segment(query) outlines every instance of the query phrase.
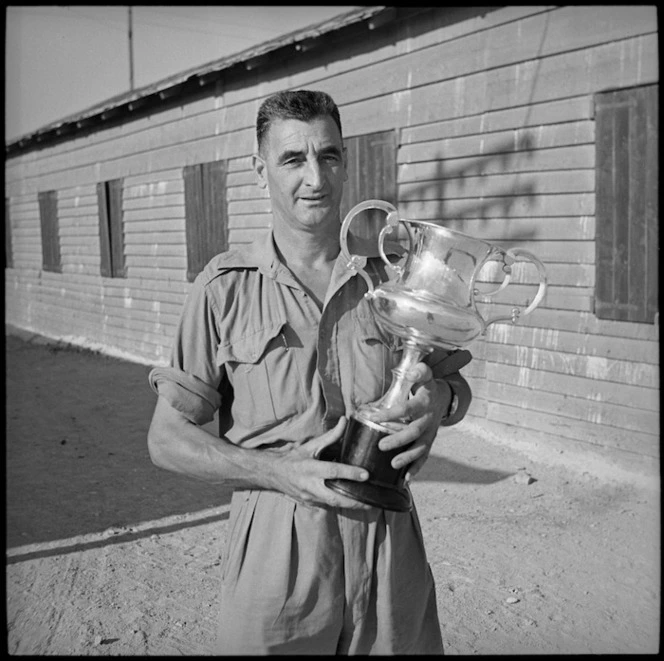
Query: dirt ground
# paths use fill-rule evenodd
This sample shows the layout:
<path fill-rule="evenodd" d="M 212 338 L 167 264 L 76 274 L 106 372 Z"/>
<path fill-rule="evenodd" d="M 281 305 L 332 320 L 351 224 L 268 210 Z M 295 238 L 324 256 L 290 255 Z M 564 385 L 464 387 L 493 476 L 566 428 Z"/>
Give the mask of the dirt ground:
<path fill-rule="evenodd" d="M 230 491 L 160 471 L 149 462 L 145 438 L 155 398 L 147 383 L 148 367 L 57 344 L 10 329 L 6 338 L 7 420 L 7 565 L 6 576 L 8 653 L 18 655 L 207 655 L 214 636 L 221 557 L 226 535 Z M 476 433 L 462 424 L 440 433 L 430 460 L 412 485 L 437 586 L 440 619 L 447 655 L 657 653 L 660 645 L 660 480 L 610 476 L 558 462 L 553 463 Z"/>

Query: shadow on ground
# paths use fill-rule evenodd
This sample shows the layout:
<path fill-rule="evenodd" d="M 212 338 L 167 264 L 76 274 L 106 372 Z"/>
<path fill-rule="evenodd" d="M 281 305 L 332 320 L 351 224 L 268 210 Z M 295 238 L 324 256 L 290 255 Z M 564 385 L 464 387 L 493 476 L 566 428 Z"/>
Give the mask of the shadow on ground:
<path fill-rule="evenodd" d="M 7 487 L 7 547 L 59 540 L 133 525 L 175 515 L 195 512 L 228 504 L 231 496 L 231 489 L 192 480 L 155 467 L 148 456 L 146 437 L 156 398 L 148 384 L 148 367 L 84 350 L 6 335 Z M 509 473 L 470 466 L 432 455 L 418 476 L 417 480 L 489 484 L 508 477 Z"/>
<path fill-rule="evenodd" d="M 152 464 L 147 451 L 146 436 L 156 397 L 148 385 L 148 367 L 104 356 L 93 352 L 31 342 L 9 335 L 6 339 L 6 405 L 7 547 L 62 539 L 220 506 L 230 502 L 230 490 L 200 482 L 159 469 Z"/>
<path fill-rule="evenodd" d="M 110 534 L 100 537 L 96 535 L 86 538 L 77 538 L 56 542 L 51 545 L 25 546 L 16 547 L 16 550 L 9 549 L 6 565 L 11 565 L 30 560 L 34 560 L 63 555 L 67 553 L 77 553 L 94 549 L 105 548 L 119 544 L 124 544 L 147 538 L 176 532 L 203 525 L 224 521 L 229 518 L 229 510 L 224 512 L 198 517 L 192 520 L 186 520 L 168 524 L 150 526 L 144 529 L 110 530 Z"/>
<path fill-rule="evenodd" d="M 430 455 L 425 464 L 417 476 L 418 481 L 430 481 L 453 483 L 486 484 L 491 484 L 505 479 L 515 474 L 498 470 L 481 468 L 434 455 Z"/>

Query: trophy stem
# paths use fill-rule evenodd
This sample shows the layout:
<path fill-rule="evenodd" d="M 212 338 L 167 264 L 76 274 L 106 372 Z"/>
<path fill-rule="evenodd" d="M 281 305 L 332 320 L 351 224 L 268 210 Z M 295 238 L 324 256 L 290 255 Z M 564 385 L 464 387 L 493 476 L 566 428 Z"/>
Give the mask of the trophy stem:
<path fill-rule="evenodd" d="M 397 367 L 392 370 L 393 378 L 390 387 L 380 400 L 372 404 L 360 407 L 363 416 L 378 422 L 388 419 L 391 421 L 408 422 L 409 420 L 401 417 L 401 415 L 388 415 L 392 409 L 403 410 L 414 381 L 408 378 L 408 373 L 421 359 L 423 355 L 430 352 L 431 348 L 422 346 L 410 338 L 404 341 L 402 357 Z M 384 414 L 388 414 L 387 419 Z"/>

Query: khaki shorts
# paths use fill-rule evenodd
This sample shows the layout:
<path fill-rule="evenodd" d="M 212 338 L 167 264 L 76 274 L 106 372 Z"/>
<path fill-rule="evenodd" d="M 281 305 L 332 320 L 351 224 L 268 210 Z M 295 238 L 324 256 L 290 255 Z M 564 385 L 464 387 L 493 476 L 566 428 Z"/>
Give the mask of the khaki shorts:
<path fill-rule="evenodd" d="M 443 648 L 436 606 L 434 582 L 425 554 L 420 526 L 415 512 L 400 513 L 374 509 L 367 511 L 337 510 L 303 505 L 281 494 L 270 491 L 247 490 L 235 492 L 232 500 L 228 540 L 222 570 L 222 603 L 217 654 L 443 654 Z"/>

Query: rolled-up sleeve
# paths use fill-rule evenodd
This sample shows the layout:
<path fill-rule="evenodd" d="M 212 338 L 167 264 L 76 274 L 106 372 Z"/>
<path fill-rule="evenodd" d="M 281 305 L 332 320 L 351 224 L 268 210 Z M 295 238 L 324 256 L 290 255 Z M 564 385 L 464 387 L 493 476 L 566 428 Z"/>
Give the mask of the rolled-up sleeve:
<path fill-rule="evenodd" d="M 214 417 L 214 412 L 220 407 L 221 399 L 219 392 L 208 385 L 195 376 L 173 367 L 153 368 L 149 375 L 149 381 L 152 388 L 158 395 L 164 397 L 172 407 L 179 411 L 192 422 L 201 425 L 211 421 Z"/>
<path fill-rule="evenodd" d="M 195 424 L 203 425 L 213 420 L 215 411 L 222 405 L 219 387 L 224 375 L 224 367 L 217 364 L 216 357 L 219 340 L 216 311 L 213 299 L 208 295 L 202 273 L 194 282 L 185 302 L 173 343 L 170 367 L 155 367 L 149 374 L 149 385 L 174 408 Z"/>

